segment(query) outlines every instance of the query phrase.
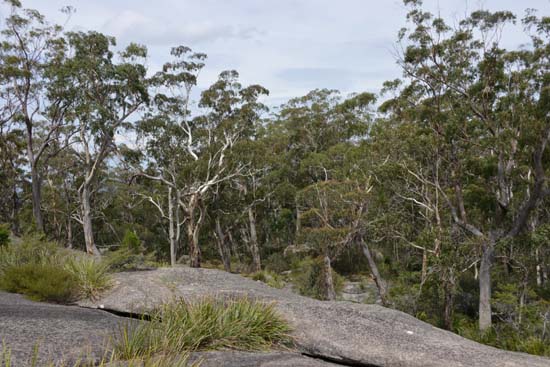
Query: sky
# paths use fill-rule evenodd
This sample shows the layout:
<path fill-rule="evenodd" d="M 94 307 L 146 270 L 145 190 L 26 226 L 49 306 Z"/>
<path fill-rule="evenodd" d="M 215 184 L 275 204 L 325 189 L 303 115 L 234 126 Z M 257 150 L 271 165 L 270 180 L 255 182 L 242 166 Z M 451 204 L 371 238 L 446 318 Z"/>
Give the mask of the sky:
<path fill-rule="evenodd" d="M 384 81 L 401 77 L 401 72 L 395 61 L 395 50 L 398 30 L 406 25 L 406 9 L 400 0 L 147 0 L 22 0 L 24 7 L 37 9 L 52 21 L 63 24 L 67 30 L 96 30 L 116 37 L 119 47 L 133 41 L 145 45 L 149 48 L 148 67 L 157 71 L 169 57 L 170 46 L 184 45 L 209 56 L 199 82 L 199 91 L 214 82 L 221 71 L 232 69 L 239 71 L 243 85 L 260 84 L 271 91 L 266 103 L 273 106 L 281 104 L 290 98 L 300 96 L 315 88 L 339 89 L 344 95 L 354 92 L 378 92 Z M 425 9 L 441 14 L 451 25 L 470 11 L 480 8 L 491 10 L 510 10 L 522 17 L 526 8 L 538 9 L 540 15 L 550 15 L 550 0 L 424 0 Z M 504 39 L 505 46 L 515 48 L 528 41 L 520 26 L 508 30 Z M 74 7 L 77 11 L 69 20 L 58 10 L 67 5 Z M 4 5 L 0 10 L 0 17 L 4 18 L 9 12 Z"/>

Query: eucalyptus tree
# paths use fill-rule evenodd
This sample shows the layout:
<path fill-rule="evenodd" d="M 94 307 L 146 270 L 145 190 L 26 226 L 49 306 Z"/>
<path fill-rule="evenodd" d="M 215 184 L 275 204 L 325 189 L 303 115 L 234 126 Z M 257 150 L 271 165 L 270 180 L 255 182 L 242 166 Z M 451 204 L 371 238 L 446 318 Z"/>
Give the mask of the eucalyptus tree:
<path fill-rule="evenodd" d="M 64 118 L 72 124 L 78 133 L 71 141 L 72 152 L 82 168 L 78 186 L 78 197 L 80 212 L 76 220 L 82 224 L 87 253 L 99 255 L 99 251 L 95 243 L 92 220 L 93 212 L 93 198 L 97 188 L 97 180 L 108 161 L 117 151 L 117 135 L 130 125 L 129 118 L 148 102 L 146 68 L 143 61 L 146 56 L 146 48 L 132 43 L 119 54 L 119 60 L 115 60 L 112 48 L 115 46 L 115 39 L 96 32 L 75 32 L 67 34 L 65 47 L 56 66 L 53 82 L 49 86 L 50 93 L 70 102 L 70 108 L 65 113 Z"/>
<path fill-rule="evenodd" d="M 395 104 L 397 120 L 405 114 L 426 129 L 426 134 L 430 135 L 437 156 L 434 161 L 440 163 L 439 172 L 429 180 L 429 185 L 436 189 L 455 224 L 480 244 L 479 277 L 479 328 L 484 330 L 491 326 L 491 272 L 496 244 L 508 238 L 514 238 L 527 228 L 528 219 L 541 200 L 549 194 L 544 156 L 550 136 L 550 124 L 548 110 L 549 28 L 547 19 L 530 15 L 524 19 L 524 26 L 532 28 L 532 48 L 516 51 L 507 51 L 500 46 L 503 27 L 515 21 L 515 16 L 508 12 L 476 11 L 459 23 L 456 29 L 452 29 L 442 19 L 422 10 L 420 1 L 404 1 L 412 8 L 408 16 L 412 29 L 403 29 L 399 36 L 403 49 L 399 62 L 403 70 L 407 84 L 402 87 L 400 97 L 404 103 Z"/>
<path fill-rule="evenodd" d="M 190 250 L 190 266 L 195 267 L 200 267 L 201 257 L 201 250 L 198 242 L 200 229 L 205 217 L 205 201 L 219 183 L 233 179 L 244 174 L 246 162 L 230 161 L 226 158 L 235 145 L 252 131 L 266 108 L 258 99 L 263 95 L 267 95 L 269 91 L 258 85 L 242 86 L 238 81 L 239 74 L 235 71 L 225 71 L 220 74 L 218 80 L 200 95 L 199 107 L 204 108 L 204 113 L 193 120 L 198 143 L 195 160 L 183 177 L 187 184 L 186 193 L 179 202 L 186 215 L 186 232 Z"/>
<path fill-rule="evenodd" d="M 144 149 L 145 154 L 138 161 L 133 163 L 132 168 L 136 176 L 140 176 L 159 182 L 166 190 L 165 194 L 140 193 L 158 210 L 163 219 L 168 221 L 170 250 L 170 260 L 172 267 L 176 264 L 182 229 L 184 220 L 180 205 L 185 186 L 180 177 L 181 172 L 193 161 L 198 159 L 197 153 L 198 145 L 195 127 L 192 122 L 191 113 L 191 93 L 197 82 L 198 75 L 204 66 L 205 54 L 192 52 L 190 48 L 182 46 L 172 48 L 171 53 L 173 60 L 164 64 L 163 69 L 152 78 L 152 87 L 155 93 L 150 107 L 138 124 L 138 135 L 145 144 Z"/>
<path fill-rule="evenodd" d="M 50 24 L 37 10 L 22 9 L 19 1 L 8 1 L 11 6 L 11 13 L 5 21 L 5 27 L 1 32 L 3 40 L 0 46 L 0 99 L 3 105 L 4 117 L 8 119 L 13 129 L 21 126 L 25 136 L 26 145 L 25 147 L 31 179 L 33 215 L 36 228 L 40 231 L 44 231 L 44 221 L 41 206 L 42 166 L 47 159 L 56 152 L 47 152 L 50 145 L 61 135 L 66 123 L 64 116 L 68 103 L 65 99 L 49 94 L 47 90 L 51 77 L 49 71 L 55 61 L 55 55 L 61 43 L 61 26 Z"/>
<path fill-rule="evenodd" d="M 213 189 L 221 183 L 229 180 L 241 174 L 243 166 L 238 162 L 230 165 L 227 158 L 229 152 L 257 119 L 262 106 L 257 100 L 260 95 L 267 93 L 266 89 L 255 85 L 244 88 L 238 82 L 238 74 L 234 71 L 222 73 L 217 81 L 209 88 L 202 92 L 197 110 L 191 113 L 191 95 L 193 87 L 197 84 L 197 77 L 203 67 L 206 55 L 192 52 L 189 48 L 182 46 L 171 49 L 174 61 L 165 64 L 162 71 L 155 75 L 153 80 L 158 92 L 153 99 L 154 104 L 139 124 L 139 130 L 144 139 L 148 156 L 136 171 L 136 175 L 160 182 L 167 190 L 167 200 L 155 200 L 149 197 L 159 211 L 168 218 L 172 265 L 176 264 L 181 231 L 184 227 L 189 250 L 190 266 L 200 267 L 200 257 L 199 234 L 206 215 L 206 200 Z"/>

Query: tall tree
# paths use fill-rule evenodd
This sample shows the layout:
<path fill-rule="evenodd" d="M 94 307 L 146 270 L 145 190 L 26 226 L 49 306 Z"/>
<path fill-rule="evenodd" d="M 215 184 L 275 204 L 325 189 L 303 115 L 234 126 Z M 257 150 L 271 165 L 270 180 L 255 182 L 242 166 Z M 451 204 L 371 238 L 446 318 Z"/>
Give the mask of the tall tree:
<path fill-rule="evenodd" d="M 67 34 L 67 46 L 64 57 L 55 70 L 55 82 L 51 86 L 51 93 L 60 93 L 62 98 L 71 102 L 71 108 L 64 117 L 75 126 L 78 132 L 72 142 L 75 158 L 79 160 L 83 169 L 81 180 L 78 189 L 78 196 L 80 207 L 80 216 L 79 220 L 83 227 L 86 249 L 88 253 L 98 255 L 99 251 L 94 241 L 94 235 L 92 222 L 93 202 L 96 181 L 108 159 L 117 151 L 117 134 L 129 126 L 129 118 L 141 108 L 148 100 L 146 70 L 142 60 L 146 57 L 146 48 L 132 43 L 119 54 L 120 62 L 115 61 L 112 49 L 115 44 L 114 38 L 95 32 Z M 64 90 L 55 87 L 63 84 Z"/>
<path fill-rule="evenodd" d="M 44 221 L 41 206 L 42 172 L 41 166 L 47 158 L 46 151 L 51 143 L 58 138 L 65 123 L 64 114 L 69 104 L 65 99 L 47 94 L 47 87 L 50 82 L 48 73 L 55 50 L 59 47 L 61 27 L 48 23 L 42 14 L 35 10 L 29 9 L 21 9 L 21 4 L 13 0 L 11 14 L 6 20 L 6 26 L 1 33 L 4 39 L 0 46 L 0 97 L 11 121 L 22 125 L 26 142 L 26 152 L 30 173 L 31 180 L 33 215 L 36 228 L 40 231 L 44 231 Z"/>
<path fill-rule="evenodd" d="M 420 1 L 406 1 L 412 8 L 408 16 L 414 28 L 401 30 L 400 39 L 405 43 L 400 64 L 409 83 L 403 90 L 401 98 L 416 109 L 413 119 L 427 128 L 433 136 L 442 163 L 445 180 L 432 181 L 446 205 L 455 224 L 480 242 L 479 285 L 479 328 L 484 330 L 491 326 L 491 271 L 496 243 L 505 239 L 515 237 L 525 230 L 531 213 L 542 199 L 548 195 L 546 172 L 543 161 L 550 134 L 547 111 L 548 69 L 548 29 L 546 22 L 535 17 L 525 19 L 525 25 L 534 25 L 533 47 L 531 51 L 508 52 L 499 45 L 503 27 L 516 19 L 510 12 L 476 11 L 462 21 L 457 29 L 450 28 L 442 19 L 422 10 Z M 403 110 L 399 110 L 398 118 L 404 114 Z"/>

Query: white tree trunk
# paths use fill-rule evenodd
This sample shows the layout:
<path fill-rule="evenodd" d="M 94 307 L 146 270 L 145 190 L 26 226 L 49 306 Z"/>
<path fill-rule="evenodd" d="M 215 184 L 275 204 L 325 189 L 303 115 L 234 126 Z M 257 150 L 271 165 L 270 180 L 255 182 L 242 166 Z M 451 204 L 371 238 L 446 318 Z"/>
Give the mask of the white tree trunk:
<path fill-rule="evenodd" d="M 256 272 L 261 271 L 261 263 L 260 254 L 257 236 L 256 226 L 256 222 L 253 209 L 252 207 L 248 207 L 248 214 L 250 229 L 250 247 L 252 256 L 253 264 L 253 271 Z"/>
<path fill-rule="evenodd" d="M 89 185 L 83 184 L 80 196 L 81 196 L 81 200 L 82 222 L 85 241 L 86 249 L 86 253 L 98 256 L 101 254 L 100 253 L 94 242 L 93 229 L 92 223 L 91 208 L 91 191 Z"/>
<path fill-rule="evenodd" d="M 494 246 L 494 241 L 491 237 L 487 242 L 482 245 L 482 254 L 480 263 L 479 276 L 479 330 L 484 331 L 490 328 L 492 325 L 491 296 L 491 270 L 493 258 Z"/>

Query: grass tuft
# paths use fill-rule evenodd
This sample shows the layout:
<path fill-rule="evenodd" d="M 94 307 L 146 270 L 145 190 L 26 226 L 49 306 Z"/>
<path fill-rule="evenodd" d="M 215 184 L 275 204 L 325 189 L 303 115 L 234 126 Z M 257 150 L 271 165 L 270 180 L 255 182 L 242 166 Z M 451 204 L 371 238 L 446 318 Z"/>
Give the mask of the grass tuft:
<path fill-rule="evenodd" d="M 245 298 L 228 299 L 204 298 L 193 302 L 186 302 L 182 300 L 167 304 L 153 314 L 150 322 L 143 322 L 137 325 L 133 324 L 128 324 L 122 328 L 115 339 L 115 352 L 118 358 L 126 359 L 139 358 L 145 355 L 175 355 L 188 351 L 223 349 L 225 348 L 250 351 L 267 350 L 277 345 L 282 346 L 291 344 L 290 327 L 275 311 L 273 305 Z"/>
<path fill-rule="evenodd" d="M 78 288 L 77 279 L 67 271 L 60 267 L 48 264 L 35 264 L 29 263 L 22 265 L 9 267 L 5 269 L 0 280 L 0 288 L 9 292 L 25 294 L 30 298 L 37 301 L 47 301 L 59 303 L 69 303 L 75 300 Z"/>
<path fill-rule="evenodd" d="M 111 284 L 111 279 L 108 272 L 109 268 L 107 264 L 98 259 L 88 256 L 74 256 L 76 257 L 69 258 L 65 264 L 64 269 L 74 276 L 78 283 L 79 293 L 80 297 L 94 300 L 97 299 L 101 292 L 102 292 L 109 288 Z"/>

